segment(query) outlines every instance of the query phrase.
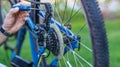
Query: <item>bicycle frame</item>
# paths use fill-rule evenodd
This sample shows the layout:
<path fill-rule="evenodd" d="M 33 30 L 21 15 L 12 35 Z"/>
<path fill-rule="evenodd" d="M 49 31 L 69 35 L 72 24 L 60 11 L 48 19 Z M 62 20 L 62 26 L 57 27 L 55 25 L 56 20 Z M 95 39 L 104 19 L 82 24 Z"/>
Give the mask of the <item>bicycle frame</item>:
<path fill-rule="evenodd" d="M 35 25 L 33 21 L 32 21 L 30 17 L 28 17 L 28 19 L 25 26 L 26 26 L 26 28 L 29 32 L 30 45 L 31 47 L 32 53 L 32 57 L 34 64 L 34 65 L 32 66 L 37 67 L 39 59 L 44 52 L 45 48 L 43 46 L 39 46 L 41 47 L 38 49 L 40 49 L 38 53 L 35 48 L 36 48 L 35 45 L 33 37 L 36 39 L 38 38 L 38 35 L 35 34 L 34 29 Z M 72 32 L 72 31 L 68 29 L 57 21 L 52 18 L 50 20 L 50 24 L 54 24 L 53 23 L 57 25 L 57 26 L 60 30 L 68 35 L 74 37 L 75 38 L 74 39 L 74 41 L 69 44 L 71 46 L 66 46 L 64 49 L 64 54 L 66 54 L 69 50 L 70 47 L 73 51 L 75 48 L 78 48 L 77 37 L 75 37 L 73 36 L 75 36 Z M 18 34 L 17 45 L 19 47 L 16 47 L 20 50 L 22 46 L 23 42 L 22 40 L 21 42 L 21 38 L 24 38 L 21 36 L 21 32 L 22 33 L 27 31 L 25 29 L 21 29 Z M 58 59 L 56 58 L 51 62 L 52 65 L 56 65 L 54 64 L 58 62 Z M 40 17 L 43 18 L 45 17 L 43 16 L 45 16 L 43 12 L 39 12 Z M 12 57 L 16 56 L 15 55 L 14 51 L 13 53 L 12 51 Z M 19 51 L 18 56 L 20 52 L 21 51 Z"/>

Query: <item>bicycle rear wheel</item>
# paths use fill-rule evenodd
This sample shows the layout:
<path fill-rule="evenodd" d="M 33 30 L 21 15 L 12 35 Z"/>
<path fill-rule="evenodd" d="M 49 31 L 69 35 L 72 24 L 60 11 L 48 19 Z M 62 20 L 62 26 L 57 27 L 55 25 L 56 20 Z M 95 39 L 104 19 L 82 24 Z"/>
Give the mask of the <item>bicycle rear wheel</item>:
<path fill-rule="evenodd" d="M 71 29 L 72 32 L 76 34 L 74 35 L 80 35 L 81 37 L 81 42 L 80 40 L 81 47 L 80 51 L 75 50 L 79 47 L 74 47 L 75 48 L 74 50 L 70 47 L 73 47 L 73 46 L 64 45 L 69 51 L 66 53 L 64 55 L 63 59 L 59 60 L 59 67 L 81 67 L 79 66 L 84 67 L 109 67 L 109 56 L 107 42 L 106 34 L 104 26 L 104 22 L 102 17 L 101 12 L 97 3 L 96 0 L 63 0 L 50 0 L 50 3 L 53 4 L 54 10 L 55 11 L 54 14 L 53 18 L 58 21 L 62 23 L 60 24 L 66 24 L 64 25 L 70 29 L 70 26 L 72 26 Z M 54 62 L 54 60 L 51 55 L 50 57 L 49 55 L 50 59 L 46 59 L 49 61 L 53 60 Z M 46 2 L 45 0 L 42 1 Z M 75 45 L 77 44 L 72 44 Z"/>
<path fill-rule="evenodd" d="M 98 4 L 96 0 L 50 0 L 51 4 L 53 4 L 54 10 L 54 19 L 55 19 L 63 24 L 70 29 L 72 29 L 70 30 L 76 34 L 74 35 L 79 35 L 81 36 L 81 40 L 80 45 L 81 43 L 81 47 L 80 51 L 77 51 L 75 48 L 76 48 L 78 47 L 69 46 L 67 46 L 69 51 L 64 55 L 63 59 L 59 61 L 59 66 L 70 67 L 102 67 L 109 67 L 109 55 L 107 41 L 106 33 L 104 25 L 104 21 Z M 44 0 L 43 0 L 43 2 L 47 2 Z M 71 49 L 71 47 L 73 47 L 74 49 Z M 66 45 L 65 46 L 66 48 Z"/>

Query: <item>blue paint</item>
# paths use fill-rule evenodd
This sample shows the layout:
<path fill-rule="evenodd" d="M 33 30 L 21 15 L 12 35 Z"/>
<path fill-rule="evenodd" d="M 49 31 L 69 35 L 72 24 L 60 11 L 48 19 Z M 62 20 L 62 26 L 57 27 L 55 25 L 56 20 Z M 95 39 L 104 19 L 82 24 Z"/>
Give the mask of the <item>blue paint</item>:
<path fill-rule="evenodd" d="M 13 53 L 11 54 L 12 56 L 12 58 L 16 56 L 15 55 L 20 55 L 20 52 L 24 41 L 24 37 L 26 32 L 26 29 L 25 28 L 21 28 L 18 32 L 17 40 L 16 44 L 15 48 L 16 46 L 16 50 L 11 52 Z M 18 52 L 15 52 L 16 51 Z M 18 54 L 16 54 L 16 53 L 17 53 Z"/>
<path fill-rule="evenodd" d="M 35 49 L 35 44 L 31 34 L 29 33 L 30 38 L 30 42 L 32 54 L 32 58 L 34 63 L 33 62 L 34 66 L 35 67 L 37 67 L 38 55 L 37 51 Z"/>
<path fill-rule="evenodd" d="M 58 58 L 56 58 L 51 62 L 50 67 L 58 67 L 58 60 L 59 62 Z"/>

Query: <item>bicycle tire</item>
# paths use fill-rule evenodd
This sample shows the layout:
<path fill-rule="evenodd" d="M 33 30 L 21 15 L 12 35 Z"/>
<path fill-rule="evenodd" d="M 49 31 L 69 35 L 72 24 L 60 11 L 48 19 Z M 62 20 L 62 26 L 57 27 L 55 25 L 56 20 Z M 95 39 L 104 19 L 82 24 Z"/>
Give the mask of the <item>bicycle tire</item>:
<path fill-rule="evenodd" d="M 86 17 L 88 24 L 90 32 L 92 42 L 94 57 L 94 67 L 109 67 L 109 57 L 108 54 L 109 56 L 108 49 L 107 41 L 106 32 L 104 27 L 104 23 L 100 9 L 97 2 L 95 1 L 97 0 L 80 0 L 81 2 L 85 13 L 84 13 Z"/>

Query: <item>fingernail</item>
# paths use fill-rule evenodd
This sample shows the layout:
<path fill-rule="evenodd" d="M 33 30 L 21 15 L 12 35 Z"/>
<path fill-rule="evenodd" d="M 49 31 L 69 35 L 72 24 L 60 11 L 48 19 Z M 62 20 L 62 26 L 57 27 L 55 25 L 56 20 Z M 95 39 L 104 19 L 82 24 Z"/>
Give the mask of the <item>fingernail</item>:
<path fill-rule="evenodd" d="M 20 8 L 16 7 L 13 9 L 20 10 L 18 9 Z"/>

